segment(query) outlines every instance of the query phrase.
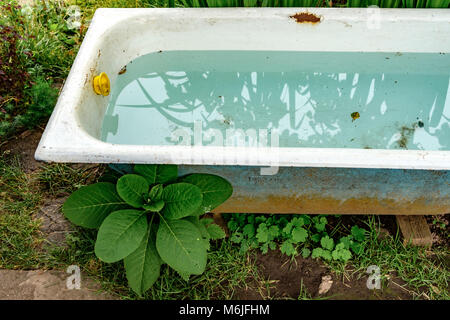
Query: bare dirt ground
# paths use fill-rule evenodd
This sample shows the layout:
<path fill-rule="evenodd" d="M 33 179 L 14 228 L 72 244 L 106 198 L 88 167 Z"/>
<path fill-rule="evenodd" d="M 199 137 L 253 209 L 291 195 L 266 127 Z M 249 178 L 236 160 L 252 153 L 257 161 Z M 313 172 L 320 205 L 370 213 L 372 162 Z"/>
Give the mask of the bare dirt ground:
<path fill-rule="evenodd" d="M 250 283 L 248 287 L 240 290 L 237 294 L 237 299 L 248 300 L 272 298 L 280 299 L 316 298 L 334 300 L 409 300 L 413 298 L 409 291 L 405 286 L 402 280 L 397 278 L 394 274 L 390 275 L 389 281 L 383 281 L 380 290 L 372 290 L 368 289 L 367 284 L 368 275 L 359 275 L 360 277 L 355 276 L 350 279 L 344 279 L 333 274 L 323 264 L 316 260 L 310 259 L 305 259 L 299 256 L 292 260 L 283 255 L 278 251 L 272 251 L 264 255 L 258 253 L 257 260 L 257 264 L 263 276 L 267 281 L 267 287 L 261 290 L 255 283 Z"/>

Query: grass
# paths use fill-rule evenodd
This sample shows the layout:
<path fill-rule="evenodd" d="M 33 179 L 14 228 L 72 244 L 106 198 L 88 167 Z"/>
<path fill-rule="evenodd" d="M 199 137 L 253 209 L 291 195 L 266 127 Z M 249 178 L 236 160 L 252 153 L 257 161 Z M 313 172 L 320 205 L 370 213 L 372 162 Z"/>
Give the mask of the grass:
<path fill-rule="evenodd" d="M 123 263 L 106 264 L 96 258 L 94 251 L 96 232 L 78 228 L 75 233 L 68 236 L 68 247 L 55 250 L 53 254 L 57 261 L 64 267 L 73 264 L 79 265 L 84 272 L 94 278 L 102 285 L 103 289 L 118 296 L 122 299 L 130 300 L 141 299 L 161 300 L 184 299 L 230 299 L 234 297 L 238 289 L 245 286 L 249 279 L 254 280 L 259 278 L 256 265 L 249 255 L 239 255 L 239 250 L 227 241 L 218 241 L 213 243 L 211 251 L 208 255 L 208 263 L 205 272 L 198 276 L 192 276 L 188 282 L 184 281 L 174 270 L 165 265 L 161 269 L 161 276 L 151 289 L 140 298 L 134 294 L 127 284 Z"/>
<path fill-rule="evenodd" d="M 149 8 L 168 7 L 168 0 L 70 0 L 69 3 L 71 5 L 76 5 L 82 8 L 83 16 L 86 21 L 90 20 L 94 14 L 96 9 L 101 8 Z"/>
<path fill-rule="evenodd" d="M 80 6 L 84 8 L 88 8 L 89 16 L 92 16 L 95 9 L 103 7 L 119 8 L 142 7 L 366 7 L 371 5 L 375 5 L 385 8 L 448 8 L 450 5 L 450 0 L 101 0 L 97 1 L 93 0 L 72 0 L 71 3 Z"/>
<path fill-rule="evenodd" d="M 179 0 L 178 4 L 185 7 L 366 7 L 372 5 L 376 5 L 383 8 L 448 8 L 450 5 L 450 0 Z M 172 6 L 176 6 L 176 0 Z"/>
<path fill-rule="evenodd" d="M 381 271 L 381 275 L 385 278 L 391 273 L 395 273 L 398 277 L 404 281 L 410 294 L 419 299 L 441 299 L 446 300 L 450 299 L 448 288 L 448 279 L 450 279 L 450 274 L 448 262 L 448 258 L 450 253 L 448 248 L 442 247 L 430 249 L 419 247 L 409 245 L 405 246 L 398 232 L 392 236 L 380 236 L 380 226 L 379 217 L 375 216 L 368 216 L 364 218 L 369 234 L 364 244 L 364 252 L 360 255 L 351 260 L 350 264 L 346 266 L 342 263 L 332 262 L 329 265 L 334 272 L 348 278 L 353 274 L 361 275 L 366 273 L 367 268 L 372 265 L 378 266 Z"/>
<path fill-rule="evenodd" d="M 104 290 L 120 298 L 130 300 L 139 299 L 128 287 L 122 263 L 106 264 L 96 258 L 94 251 L 96 231 L 78 228 L 67 234 L 67 247 L 50 247 L 43 251 L 46 236 L 40 232 L 40 221 L 33 218 L 41 206 L 44 198 L 50 199 L 63 196 L 96 179 L 103 170 L 103 166 L 77 168 L 64 164 L 46 164 L 35 172 L 25 173 L 22 168 L 20 158 L 3 154 L 0 161 L 0 269 L 57 269 L 64 270 L 70 265 L 74 264 L 80 266 L 83 272 L 99 282 Z M 212 249 L 208 257 L 209 262 L 206 271 L 202 275 L 192 277 L 187 283 L 171 269 L 166 266 L 162 267 L 160 280 L 141 299 L 169 300 L 174 299 L 232 299 L 238 289 L 245 286 L 248 279 L 255 281 L 259 276 L 256 265 L 250 256 L 238 254 L 240 250 L 227 241 L 212 242 Z"/>
<path fill-rule="evenodd" d="M 36 188 L 34 178 L 24 173 L 17 157 L 11 157 L 6 160 L 4 155 L 0 159 L 0 240 L 0 268 L 11 269 L 32 269 L 41 266 L 43 257 L 38 248 L 43 243 L 43 238 L 39 231 L 39 222 L 33 219 L 32 215 L 37 209 L 41 198 L 40 194 Z"/>
<path fill-rule="evenodd" d="M 82 186 L 87 184 L 95 178 L 98 172 L 102 172 L 104 167 L 95 166 L 75 166 L 63 163 L 55 163 L 43 166 L 39 172 L 37 178 L 43 189 L 44 190 L 54 197 L 67 195 L 73 192 Z"/>

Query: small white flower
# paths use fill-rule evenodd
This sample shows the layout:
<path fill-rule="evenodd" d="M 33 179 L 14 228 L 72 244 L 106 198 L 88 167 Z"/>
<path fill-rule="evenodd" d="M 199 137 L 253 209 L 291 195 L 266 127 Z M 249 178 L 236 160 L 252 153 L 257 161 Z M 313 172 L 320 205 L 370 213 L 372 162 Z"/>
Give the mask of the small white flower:
<path fill-rule="evenodd" d="M 28 18 L 32 15 L 33 11 L 32 7 L 28 5 L 24 6 L 21 10 L 21 14 L 26 17 Z"/>
<path fill-rule="evenodd" d="M 74 21 L 70 22 L 67 22 L 67 27 L 70 29 L 79 29 L 81 26 L 81 22 L 79 21 Z"/>

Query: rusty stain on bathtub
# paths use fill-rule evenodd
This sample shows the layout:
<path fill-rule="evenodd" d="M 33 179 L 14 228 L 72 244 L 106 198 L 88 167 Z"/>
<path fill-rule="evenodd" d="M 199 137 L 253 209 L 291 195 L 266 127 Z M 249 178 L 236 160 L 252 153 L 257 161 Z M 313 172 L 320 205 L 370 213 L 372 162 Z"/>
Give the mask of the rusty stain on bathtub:
<path fill-rule="evenodd" d="M 124 74 L 125 72 L 126 74 L 127 68 L 126 64 L 122 69 L 121 67 L 121 70 L 117 73 L 120 75 Z"/>
<path fill-rule="evenodd" d="M 349 23 L 344 21 L 338 21 L 341 22 L 343 24 L 344 24 L 345 27 L 350 28 L 353 26 Z"/>
<path fill-rule="evenodd" d="M 313 24 L 320 23 L 321 21 L 321 16 L 316 15 L 312 13 L 306 12 L 300 12 L 288 17 L 295 19 L 297 23 L 309 23 Z"/>
<path fill-rule="evenodd" d="M 397 169 L 369 169 L 280 167 L 278 174 L 271 176 L 259 176 L 259 167 L 200 166 L 180 166 L 180 175 L 201 171 L 207 173 L 220 175 L 232 183 L 234 191 L 230 199 L 214 211 L 224 213 L 236 212 L 249 213 L 299 213 L 322 214 L 402 214 L 407 215 L 442 214 L 450 212 L 450 190 L 447 186 L 450 182 L 450 171 L 429 171 Z"/>
<path fill-rule="evenodd" d="M 371 197 L 366 197 L 352 198 L 343 200 L 319 195 L 313 196 L 309 195 L 291 196 L 278 196 L 273 195 L 262 198 L 258 196 L 250 196 L 238 195 L 232 197 L 213 211 L 223 213 L 241 212 L 242 213 L 283 213 L 290 214 L 294 213 L 321 214 L 384 214 L 388 215 L 403 214 L 413 215 L 434 214 L 440 214 L 449 208 L 444 203 L 431 201 L 425 197 L 417 198 L 412 201 L 397 200 L 391 199 L 379 199 Z"/>

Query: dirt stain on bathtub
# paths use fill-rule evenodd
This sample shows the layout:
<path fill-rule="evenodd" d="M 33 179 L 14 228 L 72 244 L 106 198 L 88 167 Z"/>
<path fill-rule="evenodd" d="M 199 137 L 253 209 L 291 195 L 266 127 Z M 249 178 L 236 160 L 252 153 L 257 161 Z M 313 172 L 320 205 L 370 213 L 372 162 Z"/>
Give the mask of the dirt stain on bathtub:
<path fill-rule="evenodd" d="M 237 212 L 246 213 L 253 212 L 276 213 L 303 213 L 307 212 L 310 214 L 338 214 L 344 212 L 351 214 L 381 214 L 385 215 L 402 214 L 407 214 L 411 215 L 426 212 L 433 214 L 442 213 L 448 208 L 440 202 L 437 197 L 430 200 L 425 197 L 418 197 L 408 200 L 399 200 L 365 196 L 348 198 L 344 200 L 318 194 L 292 194 L 283 196 L 277 195 L 272 195 L 266 196 L 264 200 L 260 197 L 239 195 L 235 194 L 219 207 L 212 211 L 222 213 Z"/>
<path fill-rule="evenodd" d="M 407 146 L 408 143 L 410 139 L 413 135 L 415 131 L 417 124 L 414 124 L 414 125 L 410 127 L 404 126 L 403 125 L 400 129 L 400 137 L 398 141 L 397 142 L 398 147 L 402 149 L 408 149 Z"/>
<path fill-rule="evenodd" d="M 126 74 L 127 68 L 126 64 L 118 73 L 120 75 L 124 74 L 125 72 Z"/>
<path fill-rule="evenodd" d="M 300 12 L 302 13 L 297 13 L 289 17 L 296 20 L 297 23 L 309 23 L 313 24 L 320 23 L 321 21 L 321 17 L 317 15 L 307 12 Z"/>
<path fill-rule="evenodd" d="M 223 122 L 225 125 L 230 126 L 232 123 L 232 118 L 229 116 L 225 116 Z"/>

